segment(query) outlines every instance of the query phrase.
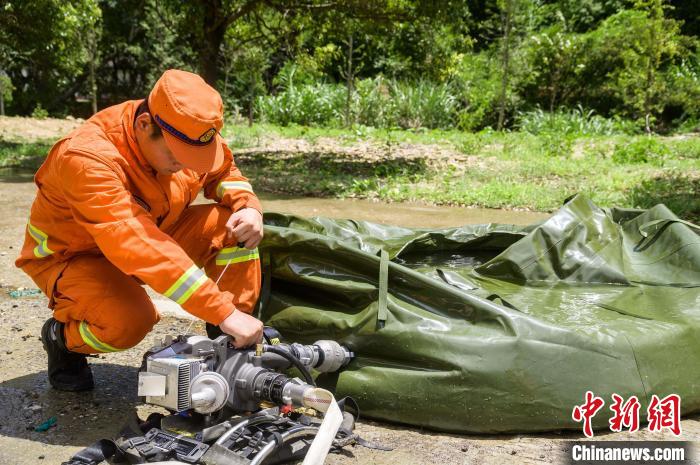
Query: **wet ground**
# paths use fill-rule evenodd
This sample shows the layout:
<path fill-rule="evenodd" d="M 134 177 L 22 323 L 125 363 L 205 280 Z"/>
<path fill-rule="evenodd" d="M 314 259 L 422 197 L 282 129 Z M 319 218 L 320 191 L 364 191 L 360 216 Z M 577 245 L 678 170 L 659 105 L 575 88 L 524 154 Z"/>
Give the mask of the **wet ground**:
<path fill-rule="evenodd" d="M 40 326 L 49 315 L 44 296 L 10 298 L 7 292 L 19 288 L 34 288 L 33 283 L 12 265 L 23 237 L 26 219 L 35 191 L 30 175 L 0 178 L 0 320 L 0 436 L 0 465 L 59 464 L 77 451 L 98 439 L 113 437 L 130 416 L 140 412 L 143 416 L 147 409 L 139 403 L 136 394 L 136 371 L 143 353 L 156 339 L 168 334 L 180 334 L 191 324 L 191 319 L 182 317 L 163 301 L 158 302 L 165 315 L 152 334 L 138 346 L 130 350 L 92 359 L 97 385 L 95 391 L 78 394 L 57 392 L 49 389 L 45 370 L 46 358 L 39 339 Z M 565 441 L 582 437 L 575 433 L 531 435 L 450 435 L 390 424 L 361 421 L 356 431 L 365 439 L 396 448 L 390 452 L 375 451 L 360 447 L 348 448 L 344 455 L 331 455 L 326 463 L 334 464 L 543 464 L 563 463 L 564 456 L 561 451 Z M 262 198 L 266 209 L 311 216 L 349 217 L 417 227 L 446 227 L 469 223 L 502 222 L 526 224 L 543 219 L 546 215 L 536 213 L 427 207 L 416 205 L 391 205 L 362 201 Z M 669 435 L 642 432 L 633 434 L 606 434 L 602 439 L 612 440 L 671 439 Z M 700 440 L 700 416 L 696 415 L 683 421 L 683 440 Z M 33 428 L 52 417 L 56 418 L 56 425 L 45 432 L 35 432 Z M 203 333 L 203 325 L 196 323 L 193 331 Z"/>
<path fill-rule="evenodd" d="M 343 200 L 316 198 L 288 198 L 262 194 L 263 205 L 266 210 L 308 216 L 324 216 L 334 218 L 349 218 L 379 223 L 417 228 L 439 228 L 459 226 L 467 224 L 500 223 L 526 225 L 541 221 L 550 216 L 546 213 L 494 209 L 433 206 L 408 203 L 387 203 L 356 199 Z"/>

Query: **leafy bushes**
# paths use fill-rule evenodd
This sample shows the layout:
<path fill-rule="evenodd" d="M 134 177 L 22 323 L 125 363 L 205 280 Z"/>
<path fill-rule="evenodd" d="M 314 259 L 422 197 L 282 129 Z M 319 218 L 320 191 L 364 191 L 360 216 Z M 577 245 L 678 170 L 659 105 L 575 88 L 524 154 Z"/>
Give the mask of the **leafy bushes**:
<path fill-rule="evenodd" d="M 655 165 L 663 165 L 665 159 L 671 155 L 670 149 L 656 139 L 649 137 L 637 138 L 625 143 L 616 145 L 615 149 L 612 156 L 612 160 L 617 164 L 640 164 L 647 163 Z"/>
<path fill-rule="evenodd" d="M 387 80 L 378 77 L 359 81 L 350 101 L 350 113 L 354 122 L 362 125 L 389 128 L 453 128 L 458 119 L 459 103 L 451 84 L 436 84 L 426 81 L 420 81 L 413 83 Z M 262 96 L 257 99 L 257 108 L 258 116 L 269 122 L 286 126 L 293 123 L 303 125 L 326 126 L 339 126 L 343 124 L 347 100 L 347 91 L 344 85 L 326 83 L 296 84 L 289 80 L 276 95 Z"/>
<path fill-rule="evenodd" d="M 598 115 L 592 110 L 586 111 L 580 105 L 575 109 L 548 113 L 540 109 L 519 113 L 516 118 L 515 126 L 519 129 L 537 135 L 552 134 L 575 135 L 611 135 L 621 133 L 632 134 L 639 131 L 634 124 L 628 121 L 604 118 Z"/>
<path fill-rule="evenodd" d="M 500 73 L 494 58 L 487 53 L 462 55 L 458 70 L 453 80 L 453 84 L 457 91 L 461 102 L 463 106 L 458 115 L 457 127 L 466 130 L 477 130 L 489 126 L 496 126 L 498 107 L 501 85 Z M 516 107 L 518 98 L 516 93 L 508 92 L 506 106 L 510 110 Z"/>
<path fill-rule="evenodd" d="M 275 95 L 261 96 L 257 98 L 256 107 L 259 116 L 264 120 L 285 126 L 291 124 L 333 126 L 340 124 L 342 117 L 345 100 L 345 90 L 341 85 L 318 83 L 295 85 L 293 78 L 293 73 L 291 73 L 282 91 Z"/>

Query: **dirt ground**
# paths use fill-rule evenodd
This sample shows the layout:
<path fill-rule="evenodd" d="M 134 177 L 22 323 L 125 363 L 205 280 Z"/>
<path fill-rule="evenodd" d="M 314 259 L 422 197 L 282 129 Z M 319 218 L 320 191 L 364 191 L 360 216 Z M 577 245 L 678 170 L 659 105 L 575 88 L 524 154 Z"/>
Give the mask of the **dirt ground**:
<path fill-rule="evenodd" d="M 14 117 L 0 116 L 0 140 L 4 139 L 13 141 L 18 140 L 29 142 L 40 141 L 55 139 L 68 133 L 81 124 L 84 120 L 75 118 L 59 119 L 53 118 L 39 119 L 24 117 Z"/>
<path fill-rule="evenodd" d="M 156 340 L 167 334 L 177 335 L 185 331 L 192 321 L 162 305 L 163 317 L 150 336 L 133 349 L 91 359 L 96 380 L 96 390 L 86 393 L 62 393 L 49 388 L 46 372 L 46 357 L 39 338 L 41 325 L 50 314 L 43 296 L 11 298 L 8 292 L 20 288 L 33 289 L 34 285 L 22 272 L 14 268 L 13 263 L 23 239 L 26 218 L 36 190 L 30 175 L 0 179 L 0 308 L 0 400 L 0 465 L 59 464 L 77 451 L 98 439 L 114 437 L 124 423 L 135 413 L 143 414 L 149 409 L 138 402 L 136 394 L 136 374 L 143 352 Z M 395 448 L 391 452 L 370 450 L 359 446 L 348 448 L 343 455 L 330 455 L 328 464 L 441 464 L 559 464 L 565 461 L 564 447 L 567 441 L 583 438 L 577 432 L 518 435 L 457 435 L 438 433 L 404 426 L 361 420 L 356 430 L 364 439 Z M 596 440 L 674 440 L 670 434 L 642 431 L 637 433 L 597 434 Z M 681 440 L 700 441 L 700 414 L 682 420 L 683 434 Z M 306 215 L 317 214 L 312 205 L 303 204 L 295 206 L 292 202 L 283 204 L 288 212 Z M 56 417 L 57 425 L 45 432 L 35 432 L 33 428 L 51 417 Z M 203 325 L 198 323 L 193 326 L 195 332 L 203 333 Z"/>

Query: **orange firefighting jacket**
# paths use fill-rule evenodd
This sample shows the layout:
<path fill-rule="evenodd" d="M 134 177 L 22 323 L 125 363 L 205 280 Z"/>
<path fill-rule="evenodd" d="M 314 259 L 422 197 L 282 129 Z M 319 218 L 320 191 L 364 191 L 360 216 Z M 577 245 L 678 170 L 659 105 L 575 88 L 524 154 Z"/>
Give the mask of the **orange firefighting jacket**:
<path fill-rule="evenodd" d="M 190 313 L 213 324 L 218 324 L 234 310 L 231 293 L 220 291 L 174 240 L 162 231 L 175 222 L 183 211 L 203 188 L 206 198 L 215 200 L 235 211 L 248 207 L 261 211 L 261 206 L 248 181 L 235 166 L 231 151 L 225 146 L 225 161 L 217 171 L 202 175 L 187 169 L 168 176 L 157 174 L 148 164 L 141 154 L 133 132 L 135 113 L 142 100 L 124 102 L 97 113 L 82 126 L 55 144 L 35 176 L 38 192 L 31 209 L 23 249 L 15 264 L 31 276 L 50 276 L 41 280 L 46 294 L 51 298 L 55 281 L 71 257 L 80 254 L 102 254 L 125 274 L 134 276 L 160 293 L 174 300 Z"/>

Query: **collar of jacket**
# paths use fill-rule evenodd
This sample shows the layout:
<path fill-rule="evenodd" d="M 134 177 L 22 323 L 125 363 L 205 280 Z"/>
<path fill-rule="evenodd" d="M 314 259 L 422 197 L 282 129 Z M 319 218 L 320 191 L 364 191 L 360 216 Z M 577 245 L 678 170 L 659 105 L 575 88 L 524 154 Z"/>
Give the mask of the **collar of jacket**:
<path fill-rule="evenodd" d="M 139 106 L 143 101 L 144 99 L 129 101 L 122 114 L 122 125 L 126 140 L 129 148 L 139 163 L 140 164 L 155 175 L 156 173 L 155 169 L 147 162 L 142 153 L 135 137 L 134 124 L 135 114 Z"/>

